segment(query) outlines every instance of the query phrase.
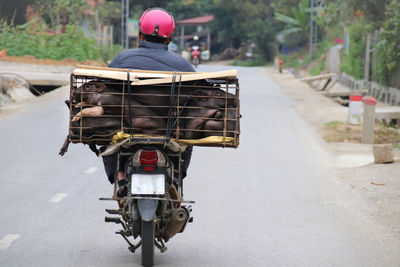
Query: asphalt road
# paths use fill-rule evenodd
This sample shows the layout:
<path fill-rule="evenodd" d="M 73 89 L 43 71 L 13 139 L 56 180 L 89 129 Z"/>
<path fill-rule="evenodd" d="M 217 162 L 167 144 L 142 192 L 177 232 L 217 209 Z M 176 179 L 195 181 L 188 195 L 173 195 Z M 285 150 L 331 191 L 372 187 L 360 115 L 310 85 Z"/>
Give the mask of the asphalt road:
<path fill-rule="evenodd" d="M 240 149 L 195 148 L 185 187 L 185 198 L 198 201 L 194 206 L 194 223 L 189 225 L 184 233 L 173 238 L 168 244 L 167 252 L 162 254 L 157 251 L 155 261 L 158 266 L 400 266 L 399 241 L 362 212 L 368 207 L 350 193 L 330 171 L 330 157 L 325 151 L 321 142 L 306 122 L 298 116 L 294 109 L 295 102 L 288 97 L 258 68 L 239 68 L 241 92 L 242 133 Z M 57 155 L 67 133 L 67 109 L 63 101 L 67 95 L 66 90 L 59 90 L 43 97 L 15 113 L 0 117 L 0 266 L 140 266 L 140 254 L 131 254 L 121 237 L 114 234 L 119 228 L 116 224 L 104 224 L 105 208 L 113 208 L 115 203 L 98 201 L 98 197 L 111 196 L 112 188 L 105 177 L 101 160 L 82 145 L 72 145 L 64 158 Z M 226 67 L 200 66 L 200 71 L 212 71 Z"/>

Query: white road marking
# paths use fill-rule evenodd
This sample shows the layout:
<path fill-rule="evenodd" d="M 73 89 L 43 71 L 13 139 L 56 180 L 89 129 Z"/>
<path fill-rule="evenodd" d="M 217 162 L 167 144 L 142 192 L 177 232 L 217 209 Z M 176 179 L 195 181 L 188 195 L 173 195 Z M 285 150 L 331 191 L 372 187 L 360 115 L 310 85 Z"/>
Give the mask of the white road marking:
<path fill-rule="evenodd" d="M 21 235 L 17 234 L 9 234 L 5 236 L 0 240 L 0 250 L 5 250 L 9 248 L 13 242 L 21 237 Z"/>
<path fill-rule="evenodd" d="M 98 168 L 99 167 L 92 167 L 88 168 L 85 172 L 86 174 L 90 174 L 95 172 Z"/>
<path fill-rule="evenodd" d="M 63 199 L 69 194 L 66 193 L 58 193 L 56 194 L 50 199 L 49 200 L 50 203 L 55 203 L 59 202 Z"/>

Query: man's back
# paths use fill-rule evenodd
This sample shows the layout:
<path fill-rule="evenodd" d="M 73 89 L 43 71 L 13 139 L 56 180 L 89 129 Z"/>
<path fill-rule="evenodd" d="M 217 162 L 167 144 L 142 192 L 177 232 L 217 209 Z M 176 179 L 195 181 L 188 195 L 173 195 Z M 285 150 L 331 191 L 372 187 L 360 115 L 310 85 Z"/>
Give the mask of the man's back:
<path fill-rule="evenodd" d="M 124 68 L 137 69 L 148 70 L 171 71 L 191 72 L 195 72 L 195 70 L 189 62 L 179 55 L 168 51 L 168 47 L 166 44 L 156 43 L 145 41 L 141 41 L 139 48 L 134 49 L 126 50 L 117 55 L 110 64 L 109 67 L 116 68 Z"/>

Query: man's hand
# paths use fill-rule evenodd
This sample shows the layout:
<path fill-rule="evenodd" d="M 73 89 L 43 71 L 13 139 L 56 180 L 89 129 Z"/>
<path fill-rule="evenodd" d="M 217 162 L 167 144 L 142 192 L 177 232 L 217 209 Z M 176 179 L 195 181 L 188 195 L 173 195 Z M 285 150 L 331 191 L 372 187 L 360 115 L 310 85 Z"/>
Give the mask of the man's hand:
<path fill-rule="evenodd" d="M 75 115 L 73 119 L 72 118 L 72 122 L 79 121 L 82 116 L 99 116 L 105 113 L 103 107 L 99 106 L 93 106 L 95 107 L 86 108 L 82 110 L 82 111 Z"/>

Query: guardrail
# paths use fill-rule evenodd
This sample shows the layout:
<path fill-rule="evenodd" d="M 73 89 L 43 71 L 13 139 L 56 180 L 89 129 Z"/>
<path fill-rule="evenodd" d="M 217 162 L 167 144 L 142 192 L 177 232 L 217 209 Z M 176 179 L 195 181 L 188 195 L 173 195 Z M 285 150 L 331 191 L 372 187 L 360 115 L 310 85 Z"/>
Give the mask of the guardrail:
<path fill-rule="evenodd" d="M 341 73 L 337 76 L 336 81 L 342 85 L 348 88 L 352 91 L 357 91 L 365 89 L 369 90 L 368 91 L 368 95 L 372 96 L 377 100 L 386 104 L 394 106 L 400 106 L 400 90 L 396 88 L 383 86 L 375 82 L 367 82 L 363 80 L 358 80 L 351 76 L 345 73 Z"/>

